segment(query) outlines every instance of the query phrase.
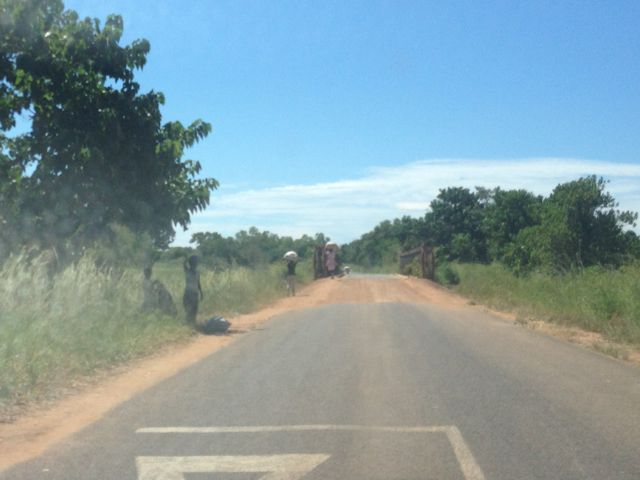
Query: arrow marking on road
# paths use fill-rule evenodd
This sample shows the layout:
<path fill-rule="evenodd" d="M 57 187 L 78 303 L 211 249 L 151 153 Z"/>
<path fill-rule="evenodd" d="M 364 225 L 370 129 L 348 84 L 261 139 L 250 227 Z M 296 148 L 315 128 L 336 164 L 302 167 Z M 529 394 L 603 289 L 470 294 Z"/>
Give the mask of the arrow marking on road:
<path fill-rule="evenodd" d="M 214 472 L 237 473 L 267 473 L 258 480 L 298 480 L 329 458 L 329 455 L 321 454 L 291 454 L 289 455 L 220 456 L 178 456 L 174 457 L 160 456 L 144 456 L 136 458 L 136 463 L 138 471 L 138 480 L 185 480 L 184 473 L 210 473 Z"/>
<path fill-rule="evenodd" d="M 465 480 L 485 480 L 485 476 L 477 463 L 458 428 L 452 425 L 444 426 L 429 426 L 407 427 L 352 425 L 283 425 L 279 426 L 249 426 L 183 427 L 153 427 L 137 429 L 136 433 L 176 434 L 174 433 L 198 434 L 249 433 L 299 432 L 304 431 L 350 431 L 373 432 L 404 433 L 445 433 L 450 443 L 464 476 Z M 161 480 L 183 480 L 183 477 L 161 477 Z M 290 477 L 261 477 L 265 479 L 272 480 Z M 157 480 L 156 477 L 144 478 L 140 477 L 140 480 Z"/>

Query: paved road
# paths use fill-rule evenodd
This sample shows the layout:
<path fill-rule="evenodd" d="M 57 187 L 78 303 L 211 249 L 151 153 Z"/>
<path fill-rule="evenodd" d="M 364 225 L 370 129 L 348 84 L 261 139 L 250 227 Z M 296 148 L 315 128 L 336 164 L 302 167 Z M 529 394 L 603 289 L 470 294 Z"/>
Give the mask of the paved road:
<path fill-rule="evenodd" d="M 551 339 L 471 309 L 443 309 L 427 305 L 390 303 L 373 305 L 334 305 L 280 316 L 194 366 L 125 403 L 98 422 L 36 459 L 0 474 L 0 479 L 49 479 L 53 480 L 122 479 L 162 480 L 249 479 L 404 479 L 472 480 L 557 479 L 638 480 L 640 476 L 640 370 L 561 341 Z"/>

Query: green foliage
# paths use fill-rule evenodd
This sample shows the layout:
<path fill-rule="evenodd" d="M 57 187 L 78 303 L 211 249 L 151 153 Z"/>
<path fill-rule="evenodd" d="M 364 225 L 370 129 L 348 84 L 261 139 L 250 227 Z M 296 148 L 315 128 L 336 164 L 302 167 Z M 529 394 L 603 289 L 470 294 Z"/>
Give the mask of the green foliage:
<path fill-rule="evenodd" d="M 400 269 L 400 273 L 406 275 L 418 277 L 422 277 L 422 268 L 420 262 L 419 257 L 417 257 Z"/>
<path fill-rule="evenodd" d="M 152 264 L 158 258 L 158 253 L 151 238 L 148 234 L 136 234 L 126 227 L 116 224 L 112 224 L 106 233 L 88 252 L 96 259 L 97 265 L 110 268 L 116 268 L 121 269 L 127 267 L 131 268 L 134 267 L 143 268 Z"/>
<path fill-rule="evenodd" d="M 168 343 L 190 338 L 194 331 L 185 324 L 181 300 L 184 287 L 184 276 L 181 259 L 171 262 L 159 262 L 154 267 L 153 278 L 161 280 L 171 294 L 178 308 L 178 317 L 165 316 L 157 312 L 146 313 L 141 310 L 143 295 L 142 269 L 122 268 L 116 273 L 111 269 L 98 267 L 93 255 L 86 255 L 53 275 L 48 265 L 52 258 L 44 254 L 33 257 L 25 255 L 11 256 L 0 269 L 0 418 L 14 403 L 45 398 L 57 389 L 67 387 L 72 379 L 92 374 L 96 369 L 108 367 L 157 350 Z M 216 314 L 229 316 L 254 310 L 285 295 L 284 265 L 276 264 L 256 270 L 237 268 L 216 272 L 203 267 L 201 277 L 204 299 L 200 308 L 200 319 Z M 310 263 L 303 262 L 297 270 L 299 282 L 304 283 L 312 279 Z"/>
<path fill-rule="evenodd" d="M 397 256 L 399 252 L 419 246 L 422 242 L 426 235 L 426 225 L 423 219 L 417 219 L 406 216 L 392 221 L 383 221 L 370 232 L 363 235 L 358 239 L 344 246 L 341 252 L 343 262 L 347 264 L 356 264 L 368 270 L 385 265 L 397 265 Z"/>
<path fill-rule="evenodd" d="M 454 265 L 448 262 L 442 262 L 437 265 L 436 272 L 436 282 L 437 282 L 443 285 L 450 286 L 458 285 L 460 282 L 460 277 L 458 272 Z"/>
<path fill-rule="evenodd" d="M 42 397 L 56 386 L 65 384 L 68 379 L 91 373 L 95 369 L 124 361 L 138 355 L 151 352 L 168 341 L 189 337 L 191 331 L 178 319 L 154 315 L 143 315 L 140 311 L 142 287 L 141 271 L 126 271 L 116 276 L 106 269 L 97 268 L 95 258 L 87 256 L 53 276 L 48 267 L 50 259 L 45 255 L 33 258 L 22 256 L 10 257 L 0 270 L 0 310 L 2 317 L 0 324 L 0 384 L 6 387 L 5 405 L 16 401 Z"/>
<path fill-rule="evenodd" d="M 282 236 L 266 231 L 261 231 L 252 226 L 248 231 L 242 230 L 232 237 L 224 237 L 216 232 L 200 232 L 192 235 L 191 243 L 195 244 L 205 264 L 211 267 L 222 269 L 235 265 L 256 268 L 281 260 L 286 251 L 292 250 L 297 252 L 301 259 L 312 258 L 315 245 L 325 245 L 329 238 L 320 232 L 313 237 L 305 235 L 297 239 L 287 236 Z"/>
<path fill-rule="evenodd" d="M 470 233 L 456 233 L 451 238 L 447 246 L 448 256 L 449 259 L 456 259 L 462 261 L 470 261 L 477 260 L 479 256 L 478 250 L 478 246 L 474 241 Z"/>
<path fill-rule="evenodd" d="M 286 265 L 282 263 L 275 263 L 270 265 L 263 265 L 258 268 L 253 269 L 242 267 L 236 267 L 219 270 L 211 268 L 204 264 L 201 265 L 201 282 L 204 293 L 204 298 L 200 305 L 200 317 L 205 318 L 214 314 L 228 316 L 250 312 L 285 295 L 286 295 Z M 179 311 L 182 312 L 181 300 L 185 283 L 182 263 L 183 259 L 167 262 L 158 262 L 153 269 L 153 277 L 163 282 L 179 304 Z M 296 272 L 300 284 L 308 282 L 312 277 L 310 263 L 305 261 L 299 264 Z"/>
<path fill-rule="evenodd" d="M 199 119 L 186 128 L 179 121 L 162 124 L 160 110 L 165 98 L 160 92 L 141 93 L 133 74 L 145 65 L 150 46 L 145 39 L 122 45 L 123 19 L 111 14 L 102 25 L 98 19 L 80 19 L 74 11 L 65 10 L 60 0 L 1 0 L 0 7 L 2 30 L 0 42 L 0 129 L 0 178 L 0 254 L 27 244 L 78 251 L 108 233 L 111 224 L 117 223 L 136 233 L 148 233 L 158 246 L 165 246 L 173 239 L 175 225 L 186 227 L 193 212 L 203 209 L 208 204 L 210 191 L 219 185 L 213 178 L 197 178 L 201 168 L 198 162 L 182 159 L 185 150 L 210 133 L 212 127 Z M 9 136 L 19 114 L 27 114 L 32 124 L 26 133 Z"/>
<path fill-rule="evenodd" d="M 490 259 L 503 259 L 512 244 L 523 229 L 539 224 L 540 220 L 540 210 L 542 203 L 542 198 L 524 190 L 504 190 L 497 188 L 490 193 L 490 200 L 485 208 L 482 223 L 482 228 L 486 236 Z"/>
<path fill-rule="evenodd" d="M 436 244 L 441 247 L 441 254 L 446 256 L 447 260 L 474 261 L 486 261 L 487 255 L 486 236 L 482 228 L 484 205 L 480 195 L 484 190 L 474 193 L 467 188 L 457 187 L 442 188 L 436 199 L 431 202 L 431 210 L 426 216 L 426 222 Z"/>
<path fill-rule="evenodd" d="M 542 235 L 542 229 L 540 225 L 523 228 L 516 236 L 512 242 L 506 245 L 502 260 L 515 274 L 520 275 L 526 274 L 542 266 L 544 262 L 544 251 L 542 243 L 540 239 Z"/>
<path fill-rule="evenodd" d="M 590 176 L 557 186 L 548 198 L 537 196 L 525 190 L 507 190 L 476 187 L 475 192 L 463 187 L 451 187 L 441 190 L 423 219 L 405 218 L 382 222 L 370 232 L 345 247 L 343 253 L 346 261 L 369 268 L 392 263 L 399 252 L 415 248 L 424 242 L 438 248 L 439 261 L 482 262 L 501 261 L 518 275 L 526 275 L 538 269 L 556 273 L 597 265 L 617 267 L 640 257 L 640 240 L 636 234 L 624 227 L 636 225 L 637 213 L 616 210 L 617 205 L 612 195 L 605 191 L 607 181 Z"/>
<path fill-rule="evenodd" d="M 540 223 L 522 229 L 505 251 L 504 260 L 517 274 L 526 273 L 539 267 L 552 272 L 566 272 L 572 269 L 598 265 L 619 266 L 630 259 L 637 256 L 637 237 L 632 231 L 624 232 L 623 225 L 634 225 L 637 214 L 617 211 L 614 197 L 605 191 L 606 181 L 590 176 L 557 186 L 549 197 L 543 201 L 540 207 Z"/>
<path fill-rule="evenodd" d="M 457 266 L 461 279 L 458 291 L 475 300 L 497 308 L 515 311 L 521 317 L 541 318 L 558 323 L 576 326 L 600 333 L 612 340 L 640 344 L 640 264 L 636 262 L 617 269 L 610 269 L 597 266 L 571 272 L 561 276 L 535 272 L 525 276 L 517 276 L 500 264 L 483 265 L 475 264 L 462 264 Z"/>
<path fill-rule="evenodd" d="M 626 247 L 622 228 L 624 224 L 633 224 L 638 215 L 630 212 L 621 212 L 614 210 L 617 205 L 612 195 L 605 191 L 606 183 L 604 179 L 591 176 L 557 186 L 543 206 L 541 228 L 543 236 L 542 241 L 548 263 L 557 269 L 566 270 L 570 268 L 600 264 L 619 266 L 623 261 Z"/>

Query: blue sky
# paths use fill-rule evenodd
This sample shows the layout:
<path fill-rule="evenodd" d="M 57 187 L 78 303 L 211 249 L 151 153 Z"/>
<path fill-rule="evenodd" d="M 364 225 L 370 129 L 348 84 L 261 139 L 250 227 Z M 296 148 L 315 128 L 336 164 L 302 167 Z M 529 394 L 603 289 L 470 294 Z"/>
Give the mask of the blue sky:
<path fill-rule="evenodd" d="M 184 245 L 193 231 L 209 230 L 230 234 L 253 225 L 282 234 L 323 233 L 346 242 L 371 229 L 379 221 L 405 214 L 422 215 L 439 188 L 454 185 L 526 188 L 545 195 L 558 183 L 591 173 L 606 176 L 622 207 L 640 211 L 640 63 L 640 1 L 335 1 L 67 0 L 66 5 L 83 15 L 103 18 L 111 12 L 124 15 L 126 43 L 141 37 L 151 41 L 151 55 L 139 78 L 144 88 L 165 92 L 164 119 L 188 122 L 200 117 L 212 123 L 214 132 L 187 155 L 202 162 L 204 173 L 222 182 L 207 211 L 195 216 L 190 232 L 178 234 L 176 242 Z"/>

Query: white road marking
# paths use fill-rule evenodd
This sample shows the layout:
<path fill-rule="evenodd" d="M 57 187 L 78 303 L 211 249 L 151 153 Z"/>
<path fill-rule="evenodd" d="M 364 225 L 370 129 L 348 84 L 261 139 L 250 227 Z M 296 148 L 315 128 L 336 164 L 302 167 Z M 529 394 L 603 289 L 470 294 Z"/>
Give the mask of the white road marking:
<path fill-rule="evenodd" d="M 184 473 L 210 473 L 214 472 L 239 473 L 267 473 L 258 480 L 295 480 L 299 479 L 329 458 L 329 455 L 321 454 L 291 454 L 287 455 L 222 456 L 184 456 L 180 457 L 154 456 L 144 456 L 136 458 L 136 463 L 138 471 L 138 480 L 185 480 Z"/>
<path fill-rule="evenodd" d="M 474 458 L 463 437 L 459 429 L 455 426 L 448 426 L 446 433 L 455 455 L 460 465 L 462 471 L 466 480 L 485 480 L 484 475 Z"/>
<path fill-rule="evenodd" d="M 385 432 L 414 433 L 436 433 L 441 432 L 446 433 L 451 426 L 431 426 L 409 427 L 375 426 L 355 425 L 292 425 L 270 426 L 251 426 L 213 427 L 159 427 L 139 428 L 135 433 L 186 433 L 190 434 L 197 433 L 211 434 L 228 433 L 259 433 L 282 432 L 311 431 L 364 431 Z"/>
<path fill-rule="evenodd" d="M 227 433 L 260 433 L 314 431 L 351 431 L 374 432 L 405 433 L 445 433 L 452 447 L 453 451 L 463 473 L 465 480 L 485 480 L 485 476 L 474 458 L 459 429 L 455 426 L 429 426 L 407 427 L 352 425 L 332 425 L 292 425 L 270 426 L 242 426 L 210 427 L 153 427 L 137 429 L 136 433 L 160 433 L 214 434 Z M 172 477 L 166 480 L 174 480 Z M 177 477 L 175 480 L 182 480 Z"/>

